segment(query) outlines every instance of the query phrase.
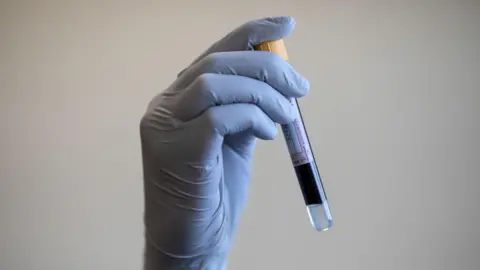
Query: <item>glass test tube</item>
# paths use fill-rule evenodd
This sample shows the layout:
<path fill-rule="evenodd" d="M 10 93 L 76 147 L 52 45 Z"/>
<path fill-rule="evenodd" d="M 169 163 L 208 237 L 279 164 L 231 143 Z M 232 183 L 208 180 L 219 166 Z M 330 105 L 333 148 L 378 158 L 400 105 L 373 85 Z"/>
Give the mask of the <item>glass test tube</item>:
<path fill-rule="evenodd" d="M 290 101 L 294 107 L 294 111 L 296 115 L 293 122 L 289 124 L 281 125 L 284 136 L 296 175 L 300 186 L 310 219 L 312 226 L 318 231 L 325 231 L 331 228 L 333 222 L 326 196 L 311 147 L 307 133 L 303 123 L 301 112 L 296 99 L 292 98 Z M 286 49 L 282 40 L 263 42 L 255 47 L 256 50 L 268 51 L 280 55 L 283 59 L 288 60 Z"/>

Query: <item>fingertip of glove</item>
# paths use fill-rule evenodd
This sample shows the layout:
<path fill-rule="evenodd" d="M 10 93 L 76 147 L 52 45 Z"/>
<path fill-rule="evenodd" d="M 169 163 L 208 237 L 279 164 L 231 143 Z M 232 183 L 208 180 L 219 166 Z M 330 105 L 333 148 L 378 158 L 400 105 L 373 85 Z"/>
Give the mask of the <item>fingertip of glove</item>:
<path fill-rule="evenodd" d="M 307 95 L 307 94 L 310 90 L 310 84 L 308 80 L 300 74 L 296 73 L 296 76 L 292 79 L 291 83 L 289 83 L 292 89 L 291 93 L 291 97 L 297 98 L 301 98 Z"/>
<path fill-rule="evenodd" d="M 268 141 L 274 140 L 276 138 L 278 134 L 278 130 L 276 125 L 274 123 L 270 130 L 267 133 L 263 134 L 260 135 L 260 134 L 257 135 L 260 139 Z"/>
<path fill-rule="evenodd" d="M 276 16 L 274 17 L 266 17 L 264 20 L 273 22 L 274 23 L 282 25 L 290 26 L 294 26 L 296 22 L 294 18 L 291 16 Z"/>
<path fill-rule="evenodd" d="M 276 16 L 272 17 L 265 17 L 261 19 L 255 20 L 247 23 L 243 29 L 249 37 L 249 43 L 252 45 L 256 45 L 266 41 L 281 39 L 286 37 L 290 35 L 293 31 L 295 27 L 296 22 L 292 16 Z"/>
<path fill-rule="evenodd" d="M 293 30 L 295 27 L 296 23 L 295 19 L 291 16 L 276 16 L 274 17 L 267 17 L 263 19 L 265 22 L 269 22 L 275 24 L 275 27 L 279 27 L 281 38 L 288 36 Z"/>
<path fill-rule="evenodd" d="M 302 92 L 302 96 L 308 95 L 307 94 L 310 90 L 310 85 L 309 81 L 305 78 L 302 78 L 300 85 L 300 88 Z"/>

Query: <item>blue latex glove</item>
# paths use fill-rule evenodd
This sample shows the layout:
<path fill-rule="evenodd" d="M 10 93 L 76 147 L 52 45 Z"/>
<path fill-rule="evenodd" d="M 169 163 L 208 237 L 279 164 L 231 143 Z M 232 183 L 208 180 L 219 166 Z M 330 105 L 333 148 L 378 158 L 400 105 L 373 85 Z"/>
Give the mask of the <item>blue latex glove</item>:
<path fill-rule="evenodd" d="M 294 20 L 290 17 L 276 17 L 247 22 L 213 45 L 178 76 L 171 86 L 152 100 L 141 122 L 141 135 L 144 175 L 145 209 L 144 219 L 146 231 L 145 269 L 224 269 L 238 219 L 244 207 L 250 179 L 251 160 L 256 138 L 272 141 L 277 134 L 276 122 L 282 124 L 292 121 L 293 111 L 288 97 L 302 98 L 309 91 L 309 83 L 279 56 L 269 52 L 253 51 L 253 46 L 265 41 L 284 38 L 291 33 L 294 27 Z"/>

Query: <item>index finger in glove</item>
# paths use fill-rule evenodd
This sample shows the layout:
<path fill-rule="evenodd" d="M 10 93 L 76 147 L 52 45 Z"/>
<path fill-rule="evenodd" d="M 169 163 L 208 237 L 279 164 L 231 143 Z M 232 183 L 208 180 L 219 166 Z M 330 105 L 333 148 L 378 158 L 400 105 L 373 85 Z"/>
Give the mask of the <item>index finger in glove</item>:
<path fill-rule="evenodd" d="M 292 121 L 293 113 L 293 109 L 288 99 L 266 83 L 247 77 L 230 75 L 205 73 L 195 79 L 195 81 L 186 88 L 182 94 L 182 96 L 175 109 L 175 113 L 176 117 L 184 121 L 188 121 L 198 116 L 211 107 L 222 105 L 227 105 L 237 103 L 247 103 L 254 104 L 261 108 L 275 123 L 286 124 Z"/>
<path fill-rule="evenodd" d="M 199 76 L 206 73 L 212 73 L 243 76 L 259 80 L 265 82 L 285 96 L 298 98 L 306 95 L 309 90 L 309 82 L 301 75 L 286 61 L 276 54 L 270 52 L 258 51 L 240 51 L 238 52 L 223 52 L 211 54 L 204 58 L 185 72 L 176 82 L 175 88 L 183 88 L 189 85 Z"/>

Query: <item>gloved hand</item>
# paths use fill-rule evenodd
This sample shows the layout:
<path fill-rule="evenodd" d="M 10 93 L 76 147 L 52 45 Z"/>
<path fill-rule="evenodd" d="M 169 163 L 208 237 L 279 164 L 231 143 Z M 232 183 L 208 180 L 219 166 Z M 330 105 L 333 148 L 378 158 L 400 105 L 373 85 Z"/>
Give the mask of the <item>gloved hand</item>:
<path fill-rule="evenodd" d="M 151 101 L 140 125 L 143 160 L 145 207 L 144 220 L 146 231 L 145 269 L 217 269 L 224 269 L 238 219 L 244 207 L 250 179 L 251 160 L 256 138 L 272 141 L 277 134 L 276 123 L 284 124 L 292 121 L 293 111 L 288 97 L 302 98 L 309 91 L 309 83 L 280 57 L 272 53 L 253 50 L 253 46 L 265 41 L 284 38 L 291 33 L 294 27 L 294 20 L 290 17 L 273 17 L 249 22 L 241 26 L 214 44 L 181 73 L 171 86 Z"/>

